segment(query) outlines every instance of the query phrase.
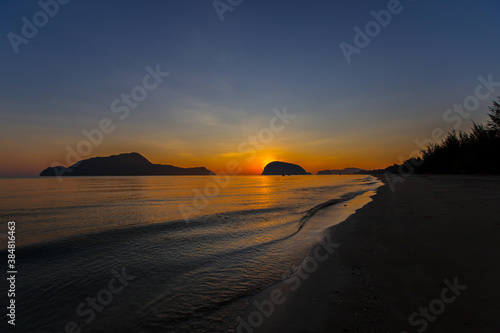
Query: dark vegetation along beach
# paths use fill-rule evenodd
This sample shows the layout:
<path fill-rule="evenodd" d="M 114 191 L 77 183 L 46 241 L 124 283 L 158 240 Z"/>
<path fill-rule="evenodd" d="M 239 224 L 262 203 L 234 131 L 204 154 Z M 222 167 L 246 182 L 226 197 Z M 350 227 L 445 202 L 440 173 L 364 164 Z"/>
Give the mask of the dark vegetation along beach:
<path fill-rule="evenodd" d="M 430 173 L 439 174 L 500 174 L 500 97 L 497 101 L 492 101 L 493 105 L 489 109 L 489 121 L 485 124 L 478 124 L 472 121 L 472 128 L 468 131 L 459 131 L 453 130 L 447 134 L 441 142 L 435 142 L 428 145 L 425 149 L 421 149 L 421 155 L 416 157 L 411 158 L 398 165 L 398 164 L 383 169 L 367 171 L 361 171 L 358 173 L 378 174 L 388 172 L 398 174 L 426 174 Z"/>

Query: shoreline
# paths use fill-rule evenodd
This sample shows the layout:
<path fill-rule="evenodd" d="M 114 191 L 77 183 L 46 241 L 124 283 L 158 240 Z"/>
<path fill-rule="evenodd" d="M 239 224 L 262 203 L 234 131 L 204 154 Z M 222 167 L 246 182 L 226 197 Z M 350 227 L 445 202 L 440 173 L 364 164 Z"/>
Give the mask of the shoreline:
<path fill-rule="evenodd" d="M 371 201 L 343 222 L 328 229 L 322 248 L 314 248 L 295 273 L 285 280 L 252 297 L 235 327 L 235 332 L 372 332 L 459 331 L 496 331 L 500 329 L 500 321 L 497 317 L 495 301 L 500 292 L 495 280 L 500 274 L 500 250 L 497 245 L 500 238 L 500 208 L 497 204 L 500 198 L 500 176 L 411 176 L 402 183 L 398 183 L 393 194 L 387 184 L 378 188 Z M 332 252 L 327 255 L 328 243 Z"/>

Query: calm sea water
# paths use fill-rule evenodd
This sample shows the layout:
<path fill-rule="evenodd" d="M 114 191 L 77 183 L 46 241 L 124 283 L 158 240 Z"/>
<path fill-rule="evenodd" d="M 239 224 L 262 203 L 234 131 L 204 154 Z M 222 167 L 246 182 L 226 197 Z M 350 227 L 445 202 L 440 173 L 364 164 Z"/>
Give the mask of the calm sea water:
<path fill-rule="evenodd" d="M 250 296 L 285 277 L 314 244 L 325 228 L 339 222 L 354 211 L 354 206 L 344 207 L 343 203 L 355 197 L 372 195 L 380 183 L 372 176 L 239 176 L 217 181 L 210 177 L 84 177 L 66 178 L 61 182 L 54 178 L 24 179 L 0 179 L 0 256 L 5 257 L 7 221 L 16 221 L 17 255 L 17 309 L 16 332 L 64 332 L 66 327 L 78 326 L 83 332 L 191 332 L 224 331 L 231 329 Z M 326 221 L 312 218 L 313 213 L 332 204 L 328 209 L 338 209 L 338 218 Z M 2 292 L 8 289 L 3 279 L 0 283 Z"/>

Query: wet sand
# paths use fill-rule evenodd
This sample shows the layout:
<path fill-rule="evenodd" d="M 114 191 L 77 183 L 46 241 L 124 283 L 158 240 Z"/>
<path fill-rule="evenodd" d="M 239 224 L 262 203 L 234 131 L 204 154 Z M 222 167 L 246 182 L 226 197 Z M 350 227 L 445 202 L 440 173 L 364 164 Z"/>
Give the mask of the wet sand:
<path fill-rule="evenodd" d="M 372 201 L 342 223 L 327 230 L 325 242 L 312 250 L 308 257 L 291 277 L 254 296 L 241 317 L 235 332 L 496 332 L 500 331 L 500 288 L 498 284 L 500 275 L 500 177 L 486 176 L 411 176 L 401 183 L 396 184 L 394 193 L 388 185 L 379 188 Z M 313 218 L 328 218 L 328 209 L 322 215 Z"/>

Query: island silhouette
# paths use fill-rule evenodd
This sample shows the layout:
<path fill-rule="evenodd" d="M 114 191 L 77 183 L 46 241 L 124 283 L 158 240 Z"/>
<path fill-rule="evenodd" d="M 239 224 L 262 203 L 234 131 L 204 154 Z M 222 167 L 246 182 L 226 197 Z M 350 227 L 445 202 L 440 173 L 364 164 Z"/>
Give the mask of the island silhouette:
<path fill-rule="evenodd" d="M 213 175 L 214 173 L 204 167 L 183 168 L 170 165 L 154 164 L 137 152 L 125 153 L 103 157 L 97 157 L 81 160 L 69 167 L 60 166 L 48 167 L 40 173 L 40 176 L 136 176 L 159 175 Z"/>
<path fill-rule="evenodd" d="M 356 174 L 363 171 L 367 171 L 366 170 L 358 168 L 348 167 L 350 168 L 346 168 L 339 170 L 335 169 L 329 170 L 322 170 L 317 172 L 317 175 L 335 175 L 352 174 Z"/>
<path fill-rule="evenodd" d="M 264 169 L 261 175 L 311 175 L 307 172 L 300 166 L 295 164 L 284 162 L 274 161 L 267 164 Z"/>

